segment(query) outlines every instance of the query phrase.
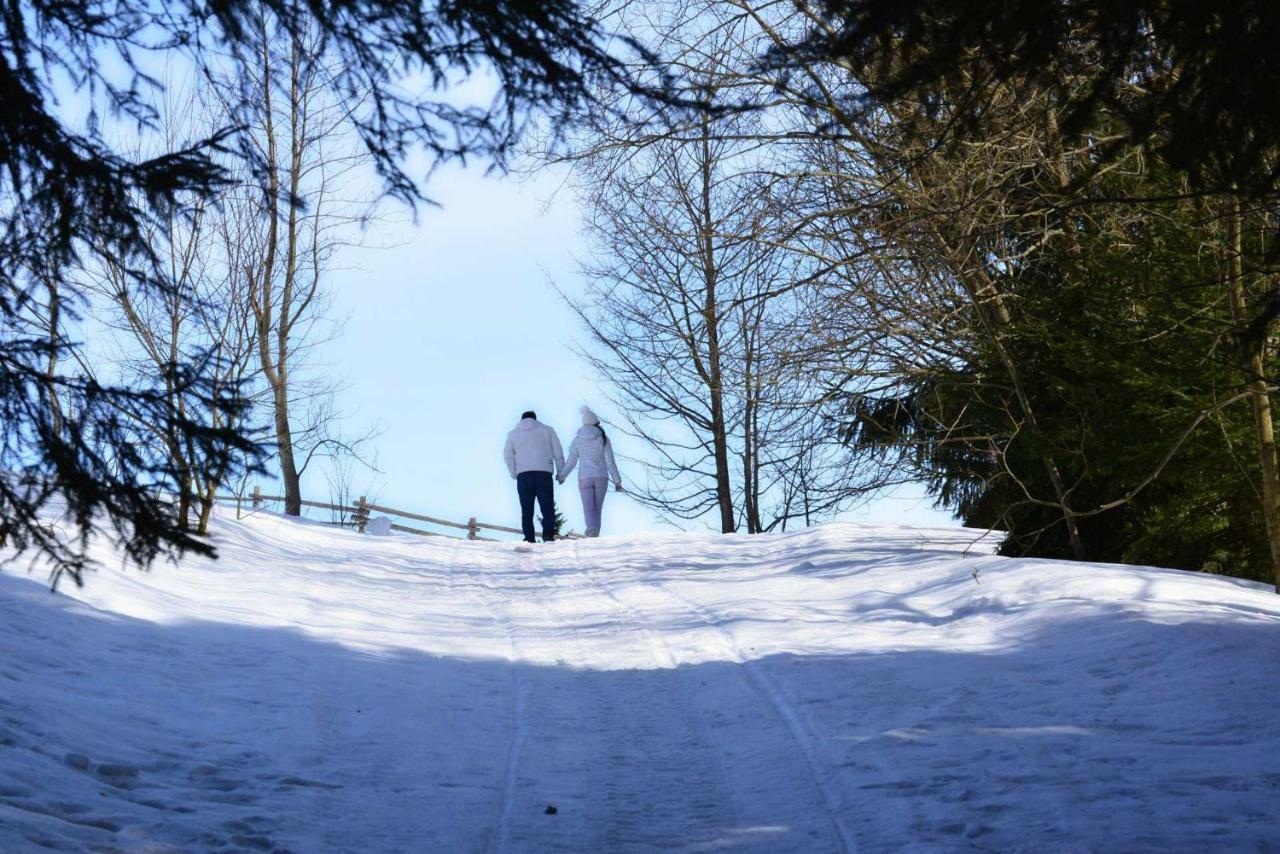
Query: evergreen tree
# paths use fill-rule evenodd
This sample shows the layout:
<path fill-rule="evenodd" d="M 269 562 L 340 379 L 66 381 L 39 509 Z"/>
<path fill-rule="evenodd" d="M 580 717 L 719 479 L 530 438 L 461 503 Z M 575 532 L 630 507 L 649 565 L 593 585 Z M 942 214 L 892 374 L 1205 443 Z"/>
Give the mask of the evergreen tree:
<path fill-rule="evenodd" d="M 208 202 L 229 180 L 228 158 L 239 157 L 260 173 L 262 160 L 242 131 L 251 124 L 248 116 L 147 159 L 132 157 L 115 142 L 120 132 L 154 132 L 163 86 L 142 69 L 177 61 L 208 75 L 230 55 L 253 50 L 253 21 L 266 13 L 295 35 L 312 28 L 339 70 L 331 83 L 352 106 L 358 133 L 375 160 L 390 194 L 409 201 L 424 198 L 418 179 L 405 172 L 404 155 L 422 149 L 437 159 L 505 153 L 534 112 L 548 117 L 553 130 L 591 107 L 593 92 L 620 90 L 644 97 L 664 97 L 666 86 L 632 41 L 609 32 L 578 0 L 526 0 L 497 4 L 465 0 L 324 4 L 277 0 L 155 3 L 18 0 L 0 10 L 0 292 L 0 540 L 22 551 L 31 549 L 80 582 L 88 538 L 103 525 L 117 533 L 131 557 L 145 564 L 160 554 L 189 549 L 211 553 L 208 543 L 185 530 L 160 491 L 184 474 L 136 434 L 135 423 L 169 424 L 180 442 L 207 447 L 208 455 L 252 467 L 261 449 L 243 429 L 215 428 L 240 419 L 211 417 L 211 412 L 243 407 L 239 392 L 218 382 L 213 358 L 198 354 L 172 366 L 156 389 L 101 385 L 77 360 L 76 321 L 86 302 L 74 271 L 111 260 L 133 279 L 140 298 L 180 287 L 166 280 L 148 238 L 197 202 Z M 499 82 L 493 100 L 471 107 L 440 93 L 451 84 L 483 70 Z M 195 411 L 178 414 L 167 404 L 175 385 L 188 389 Z M 42 514 L 64 511 L 71 524 L 68 537 L 39 521 Z M 72 118 L 80 106 L 87 108 L 85 121 Z"/>
<path fill-rule="evenodd" d="M 1075 240 L 1059 240 L 1002 269 L 998 287 L 1011 307 L 1009 328 L 999 343 L 1017 365 L 1039 420 L 1034 434 L 1009 413 L 1017 407 L 1001 378 L 1001 363 L 989 340 L 977 339 L 968 364 L 951 374 L 939 373 L 901 397 L 857 400 L 849 435 L 863 444 L 897 442 L 912 447 L 940 502 L 956 511 L 967 525 L 1007 530 L 1003 553 L 1071 558 L 1072 554 L 1058 507 L 1034 499 L 1051 493 L 1041 461 L 1048 452 L 1058 461 L 1075 507 L 1085 512 L 1076 521 L 1090 559 L 1195 569 L 1270 580 L 1271 567 L 1251 445 L 1252 420 L 1234 356 L 1232 316 L 1222 296 L 1223 253 L 1204 250 L 1206 230 L 1214 230 L 1215 210 L 1205 202 L 1183 199 L 1138 207 L 1102 206 L 1068 220 Z M 1178 180 L 1166 169 L 1150 166 L 1116 172 L 1090 189 L 1101 198 L 1118 194 L 1178 197 Z"/>
<path fill-rule="evenodd" d="M 1135 503 L 1130 494 L 1086 508 L 1087 481 L 1130 474 L 1130 462 L 1150 457 L 1131 442 L 1107 449 L 1100 430 L 1079 421 L 1085 411 L 1118 411 L 1117 387 L 1145 389 L 1150 449 L 1182 437 L 1177 417 L 1200 412 L 1221 434 L 1217 462 L 1227 458 L 1237 478 L 1213 497 L 1200 489 L 1207 477 L 1232 476 L 1216 463 L 1179 488 L 1172 469 L 1137 503 L 1152 502 L 1159 491 L 1186 505 L 1181 513 L 1164 504 L 1148 518 L 1181 531 L 1207 526 L 1215 535 L 1181 551 L 1179 561 L 1219 566 L 1208 541 L 1233 540 L 1236 559 L 1254 531 L 1249 520 L 1262 518 L 1270 576 L 1280 592 L 1280 465 L 1274 421 L 1273 342 L 1280 304 L 1275 252 L 1276 209 L 1280 202 L 1280 103 L 1272 95 L 1280 82 L 1274 47 L 1280 36 L 1280 5 L 1252 0 L 1016 0 L 994 4 L 980 0 L 823 0 L 800 37 L 772 48 L 773 67 L 786 71 L 829 64 L 866 73 L 841 103 L 858 122 L 889 114 L 905 133 L 923 135 L 938 150 L 963 152 L 990 145 L 1016 145 L 1020 135 L 1000 125 L 1010 91 L 1037 92 L 1046 100 L 1046 170 L 1054 170 L 1052 151 L 1086 148 L 1090 155 L 1051 193 L 1041 194 L 1043 218 L 1062 235 L 1049 241 L 1051 227 L 1023 246 L 1031 254 L 975 256 L 1020 259 L 1002 274 L 1019 297 L 1000 306 L 1025 312 L 1009 341 L 1049 385 L 1014 381 L 1026 430 L 1008 451 L 996 443 L 1004 472 L 1028 475 L 1005 501 L 981 489 L 998 508 L 1040 503 L 1035 474 L 1020 467 L 1020 455 L 1038 452 L 1075 557 L 1092 556 L 1077 528 L 1127 525 L 1080 517 Z M 1053 336 L 1059 330 L 1025 325 L 1026 312 L 1040 299 L 1062 299 L 1059 310 L 1094 310 L 1098 300 L 1130 293 L 1136 310 L 1166 308 L 1208 281 L 1217 285 L 1193 314 L 1164 316 L 1175 328 L 1148 328 L 1151 335 L 1197 337 L 1199 323 L 1212 326 L 1210 352 L 1191 345 L 1182 355 L 1192 360 L 1164 373 L 1152 372 L 1166 353 L 1115 349 L 1131 339 L 1108 316 L 1093 327 L 1100 358 L 1114 369 L 1091 376 L 1078 362 L 1096 357 Z M 1216 268 L 1209 277 L 1168 281 L 1168 292 L 1140 299 L 1129 289 L 1158 271 L 1126 270 L 1124 232 L 1077 233 L 1078 224 L 1092 218 L 1120 224 L 1130 212 L 1143 212 L 1136 246 L 1179 272 L 1206 259 Z M 1191 216 L 1200 226 L 1177 254 L 1159 247 L 1160 218 Z M 1071 402 L 1063 422 L 1051 427 L 1028 407 L 1034 387 L 1038 406 L 1053 406 L 1053 392 L 1063 392 Z M 910 395 L 917 407 L 963 385 L 933 376 Z M 928 434 L 935 427 L 872 402 L 856 406 L 857 417 L 875 411 Z M 1140 150 L 1156 174 L 1098 191 L 1133 165 Z M 1253 411 L 1248 441 L 1236 428 L 1230 400 Z M 1102 254 L 1097 262 L 1057 255 L 1065 244 Z M 1069 488 L 1058 455 L 1074 455 L 1076 472 Z M 1047 526 L 1017 524 L 1017 538 L 1051 532 Z M 1198 216 L 1164 203 L 1200 199 Z M 1088 287 L 1120 290 L 1108 294 L 1074 293 Z M 1081 334 L 1083 319 L 1058 317 Z M 1030 281 L 1064 290 L 1047 296 Z M 1120 356 L 1154 359 L 1150 364 L 1122 362 Z M 1118 419 L 1112 422 L 1124 437 L 1135 435 Z M 988 375 L 969 374 L 969 380 L 988 385 Z M 990 367 L 982 358 L 962 371 Z M 1204 437 L 1192 430 L 1190 452 Z M 1205 511 L 1230 524 L 1204 520 Z M 1235 380 L 1222 371 L 1233 361 Z M 1031 342 L 1045 334 L 1043 349 Z"/>

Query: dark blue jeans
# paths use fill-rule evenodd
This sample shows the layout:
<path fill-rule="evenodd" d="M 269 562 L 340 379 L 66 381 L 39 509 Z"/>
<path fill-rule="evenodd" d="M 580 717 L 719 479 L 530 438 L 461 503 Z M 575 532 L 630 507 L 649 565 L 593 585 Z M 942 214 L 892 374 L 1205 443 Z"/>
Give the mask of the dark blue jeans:
<path fill-rule="evenodd" d="M 543 536 L 544 541 L 554 540 L 555 524 L 555 515 L 553 479 L 551 472 L 531 471 L 519 473 L 517 477 L 517 488 L 521 509 L 521 518 L 524 540 L 531 543 L 536 541 L 533 517 L 535 498 L 541 511 Z"/>

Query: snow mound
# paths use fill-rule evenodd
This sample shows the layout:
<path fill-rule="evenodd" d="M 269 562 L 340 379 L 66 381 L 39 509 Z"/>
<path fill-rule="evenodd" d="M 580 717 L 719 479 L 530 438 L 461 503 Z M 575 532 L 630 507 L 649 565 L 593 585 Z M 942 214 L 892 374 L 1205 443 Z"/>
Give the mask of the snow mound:
<path fill-rule="evenodd" d="M 1280 845 L 1273 804 L 1280 784 L 1280 740 L 1272 712 L 1280 675 L 1280 599 L 1260 585 L 1172 570 L 997 558 L 980 531 L 834 525 L 768 536 L 656 535 L 555 543 L 518 554 L 511 545 L 402 536 L 372 537 L 262 515 L 215 522 L 221 559 L 125 570 L 105 545 L 86 589 L 50 595 L 41 576 L 0 574 L 0 850 L 205 851 L 509 851 L 1198 850 L 1257 849 Z"/>

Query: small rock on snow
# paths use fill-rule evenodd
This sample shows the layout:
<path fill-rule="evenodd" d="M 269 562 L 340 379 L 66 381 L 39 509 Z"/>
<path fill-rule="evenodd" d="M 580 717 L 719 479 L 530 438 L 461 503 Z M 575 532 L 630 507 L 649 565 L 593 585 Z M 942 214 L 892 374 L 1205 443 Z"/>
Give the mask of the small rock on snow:
<path fill-rule="evenodd" d="M 109 763 L 100 765 L 97 769 L 97 772 L 100 776 L 112 778 L 132 778 L 138 776 L 139 772 L 138 768 L 134 766 L 125 764 L 112 764 Z"/>
<path fill-rule="evenodd" d="M 68 766 L 78 770 L 87 770 L 91 763 L 90 758 L 82 754 L 73 752 L 66 754 L 63 761 Z"/>

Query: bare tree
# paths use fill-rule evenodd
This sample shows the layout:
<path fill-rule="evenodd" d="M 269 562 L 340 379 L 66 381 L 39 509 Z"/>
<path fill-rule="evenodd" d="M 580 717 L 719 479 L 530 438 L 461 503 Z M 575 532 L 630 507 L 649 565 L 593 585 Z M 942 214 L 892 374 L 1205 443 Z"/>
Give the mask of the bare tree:
<path fill-rule="evenodd" d="M 694 519 L 713 512 L 721 532 L 771 530 L 794 518 L 821 519 L 847 504 L 867 486 L 838 442 L 835 426 L 822 422 L 820 394 L 811 374 L 787 356 L 801 306 L 799 292 L 814 274 L 808 259 L 780 245 L 778 213 L 786 209 L 753 145 L 741 140 L 756 131 L 752 118 L 725 116 L 704 108 L 680 115 L 661 134 L 634 136 L 627 128 L 603 129 L 575 159 L 594 256 L 583 268 L 590 285 L 586 297 L 574 304 L 590 334 L 593 345 L 583 353 L 598 375 L 616 389 L 613 399 L 627 419 L 627 429 L 654 451 L 648 484 L 634 490 L 640 500 L 677 519 Z M 705 72 L 698 92 L 707 102 L 716 99 L 716 75 Z"/>
<path fill-rule="evenodd" d="M 164 448 L 174 475 L 175 516 L 181 528 L 206 534 L 217 491 L 235 465 L 225 453 L 207 457 L 178 426 L 188 419 L 199 418 L 215 430 L 246 431 L 251 410 L 207 408 L 173 368 L 186 362 L 200 363 L 216 395 L 241 395 L 250 393 L 249 357 L 254 336 L 245 304 L 217 239 L 224 210 L 221 198 L 192 197 L 145 227 L 157 277 L 165 283 L 159 289 L 140 279 L 125 262 L 103 251 L 101 265 L 82 271 L 87 289 L 106 301 L 105 310 L 95 312 L 96 320 L 121 333 L 124 346 L 119 360 L 127 382 L 161 387 L 168 417 L 136 424 L 136 428 Z M 209 118 L 203 108 L 198 87 L 170 79 L 165 88 L 154 135 L 139 138 L 134 156 L 145 157 L 149 149 L 172 150 L 208 133 Z"/>
<path fill-rule="evenodd" d="M 311 66 L 310 46 L 279 32 L 271 39 L 264 28 L 262 67 L 203 87 L 168 86 L 157 145 L 168 149 L 201 132 L 246 91 L 261 99 L 260 154 L 272 168 L 260 174 L 232 163 L 228 171 L 239 178 L 214 199 L 194 201 L 151 229 L 152 247 L 171 286 L 163 289 L 142 289 L 124 266 L 108 259 L 95 286 L 115 307 L 116 325 L 134 343 L 127 361 L 134 376 L 162 377 L 170 366 L 200 350 L 213 363 L 208 373 L 215 385 L 239 389 L 270 413 L 289 509 L 300 510 L 300 480 L 311 461 L 354 450 L 357 444 L 337 435 L 333 396 L 336 386 L 328 376 L 309 374 L 310 354 L 329 339 L 323 278 L 346 239 L 344 228 L 355 224 L 359 202 L 341 197 L 350 176 L 363 162 L 342 139 L 347 112 L 337 106 L 322 68 Z M 206 531 L 218 489 L 229 469 L 222 463 L 193 459 L 170 423 L 147 425 L 165 446 L 177 472 L 177 516 L 186 527 L 198 505 L 196 531 Z M 186 417 L 190 403 L 171 377 L 166 387 L 176 418 Z M 284 80 L 271 65 L 283 45 L 290 45 Z M 242 430 L 244 423 L 225 423 L 222 414 L 209 412 L 211 427 Z"/>
<path fill-rule="evenodd" d="M 244 290 L 246 283 L 230 260 L 236 256 L 226 244 L 226 217 L 230 212 L 230 206 L 222 206 L 211 229 L 214 233 L 211 241 L 221 250 L 214 250 L 221 263 L 217 279 L 209 282 L 200 315 L 201 333 L 218 359 L 216 381 L 221 387 L 237 389 L 251 401 L 258 401 L 260 384 L 256 370 L 257 330 Z M 196 496 L 200 506 L 198 530 L 206 533 L 216 501 L 216 496 L 234 470 L 221 463 L 196 474 Z M 210 413 L 210 422 L 220 429 L 246 430 L 255 417 L 254 409 L 237 414 L 238 421 L 230 422 L 225 414 L 215 411 Z"/>
<path fill-rule="evenodd" d="M 287 26 L 264 11 L 256 21 L 257 55 L 233 67 L 219 89 L 228 112 L 251 115 L 249 134 L 262 171 L 247 174 L 230 201 L 241 209 L 225 241 L 245 284 L 241 292 L 254 316 L 258 365 L 267 387 L 279 468 L 284 487 L 286 515 L 301 514 L 301 479 L 311 461 L 338 452 L 353 452 L 355 443 L 335 435 L 334 384 L 325 377 L 306 374 L 312 352 L 329 338 L 326 285 L 338 252 L 358 237 L 358 227 L 370 212 L 369 201 L 349 196 L 357 173 L 371 162 L 354 137 L 353 112 L 358 105 L 341 97 L 335 82 L 334 58 L 326 52 L 324 38 L 317 30 Z"/>
<path fill-rule="evenodd" d="M 868 454 L 858 458 L 850 454 L 838 422 L 830 416 L 829 392 L 821 372 L 797 356 L 810 334 L 808 309 L 812 267 L 793 254 L 774 247 L 770 252 L 785 259 L 784 275 L 778 279 L 784 292 L 765 292 L 742 302 L 738 324 L 743 339 L 729 363 L 731 378 L 728 385 L 740 395 L 741 414 L 736 452 L 741 466 L 741 524 L 750 533 L 784 529 L 793 518 L 807 525 L 824 520 L 859 497 L 897 482 L 894 466 L 886 466 Z"/>

